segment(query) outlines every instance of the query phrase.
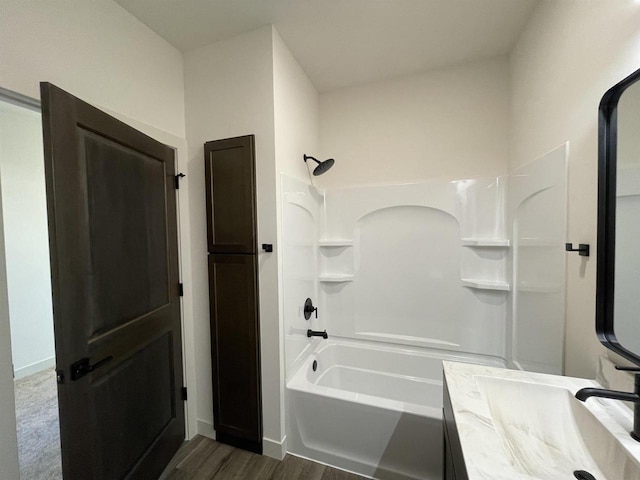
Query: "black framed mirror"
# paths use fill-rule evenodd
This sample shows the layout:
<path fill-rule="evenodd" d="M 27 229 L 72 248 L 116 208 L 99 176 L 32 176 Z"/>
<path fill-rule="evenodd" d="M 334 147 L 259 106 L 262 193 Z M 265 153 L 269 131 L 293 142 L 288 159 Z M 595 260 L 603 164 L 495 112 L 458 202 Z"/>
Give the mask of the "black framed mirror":
<path fill-rule="evenodd" d="M 598 222 L 597 289 L 596 308 L 596 330 L 598 338 L 604 346 L 640 366 L 640 69 L 608 90 L 601 100 L 599 110 L 599 125 Z"/>

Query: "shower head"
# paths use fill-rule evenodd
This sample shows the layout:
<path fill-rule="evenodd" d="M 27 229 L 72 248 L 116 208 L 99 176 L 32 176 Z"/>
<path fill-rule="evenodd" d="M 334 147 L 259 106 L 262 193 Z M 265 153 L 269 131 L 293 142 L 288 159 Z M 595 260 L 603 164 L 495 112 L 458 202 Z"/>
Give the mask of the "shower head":
<path fill-rule="evenodd" d="M 322 162 L 311 156 L 304 154 L 304 160 L 306 163 L 308 159 L 315 161 L 318 165 L 314 168 L 313 173 L 314 176 L 318 176 L 321 175 L 327 171 L 333 166 L 335 162 L 332 158 L 322 161 Z"/>

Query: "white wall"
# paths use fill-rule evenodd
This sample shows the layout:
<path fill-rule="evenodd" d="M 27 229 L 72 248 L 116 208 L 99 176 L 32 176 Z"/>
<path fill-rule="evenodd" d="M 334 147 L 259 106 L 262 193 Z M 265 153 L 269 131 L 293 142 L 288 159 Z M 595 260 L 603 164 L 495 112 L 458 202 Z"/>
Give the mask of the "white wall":
<path fill-rule="evenodd" d="M 13 361 L 16 378 L 20 378 L 54 365 L 54 347 L 53 322 L 45 184 L 41 116 L 40 112 L 0 101 L 0 182 L 2 186 L 2 198 L 5 240 Z"/>
<path fill-rule="evenodd" d="M 276 162 L 278 172 L 309 182 L 309 171 L 303 159 L 304 153 L 314 156 L 318 155 L 319 141 L 320 97 L 309 79 L 280 37 L 274 27 L 273 31 L 274 95 L 275 134 Z"/>
<path fill-rule="evenodd" d="M 499 57 L 484 61 L 323 94 L 320 98 L 320 134 L 322 158 L 334 157 L 337 162 L 331 171 L 318 178 L 318 184 L 325 187 L 412 182 L 437 178 L 472 178 L 484 176 L 497 176 L 507 172 L 508 126 L 508 100 L 509 82 L 507 57 Z"/>
<path fill-rule="evenodd" d="M 26 2 L 7 0 L 0 0 L 0 87 L 39 99 L 39 81 L 49 81 L 83 99 L 178 136 L 184 138 L 184 94 L 182 60 L 180 52 L 111 0 L 95 0 L 88 2 L 84 0 L 34 0 Z"/>
<path fill-rule="evenodd" d="M 640 66 L 640 2 L 633 0 L 620 0 L 612 2 L 569 0 L 562 1 L 544 0 L 536 9 L 510 57 L 511 83 L 510 169 L 514 169 L 567 141 L 572 145 L 569 161 L 568 242 L 592 244 L 591 258 L 567 255 L 567 326 L 565 374 L 594 378 L 596 370 L 597 358 L 603 350 L 595 337 L 596 234 L 597 230 L 597 120 L 598 104 L 605 91 Z"/>
<path fill-rule="evenodd" d="M 273 27 L 267 26 L 240 36 L 185 53 L 185 95 L 189 153 L 191 240 L 191 253 L 194 270 L 193 294 L 194 302 L 198 398 L 198 427 L 200 432 L 211 435 L 213 426 L 207 262 L 204 168 L 203 144 L 207 141 L 255 133 L 258 221 L 258 243 L 277 243 L 276 200 L 276 178 L 274 132 Z M 259 289 L 261 336 L 261 352 L 264 450 L 266 454 L 279 456 L 284 435 L 282 424 L 281 334 L 278 295 L 278 248 L 272 253 L 259 252 Z"/>

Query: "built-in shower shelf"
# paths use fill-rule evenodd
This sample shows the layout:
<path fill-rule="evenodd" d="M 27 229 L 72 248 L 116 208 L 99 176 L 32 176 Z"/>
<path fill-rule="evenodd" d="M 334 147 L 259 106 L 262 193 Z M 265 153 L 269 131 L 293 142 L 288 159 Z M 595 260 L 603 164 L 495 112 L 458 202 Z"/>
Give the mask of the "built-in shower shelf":
<path fill-rule="evenodd" d="M 503 282 L 488 281 L 476 279 L 462 279 L 461 281 L 463 286 L 471 288 L 484 290 L 505 291 L 510 291 L 510 284 Z"/>
<path fill-rule="evenodd" d="M 510 241 L 507 239 L 480 238 L 479 238 L 461 238 L 462 246 L 470 247 L 487 248 L 508 248 L 510 245 Z"/>
<path fill-rule="evenodd" d="M 348 274 L 323 274 L 319 276 L 319 281 L 322 282 L 340 283 L 343 282 L 354 282 L 354 275 Z"/>
<path fill-rule="evenodd" d="M 320 239 L 318 242 L 319 247 L 349 247 L 353 246 L 353 239 Z"/>

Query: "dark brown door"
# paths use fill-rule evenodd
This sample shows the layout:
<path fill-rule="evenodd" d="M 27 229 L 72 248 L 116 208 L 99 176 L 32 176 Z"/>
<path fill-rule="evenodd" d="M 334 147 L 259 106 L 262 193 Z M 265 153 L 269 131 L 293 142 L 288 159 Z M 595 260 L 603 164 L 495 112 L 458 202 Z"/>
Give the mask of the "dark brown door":
<path fill-rule="evenodd" d="M 255 182 L 254 136 L 250 135 L 205 143 L 205 163 L 207 204 L 208 248 L 209 253 L 239 253 L 252 254 L 256 253 L 256 215 Z"/>
<path fill-rule="evenodd" d="M 255 256 L 243 254 L 209 254 L 209 265 L 213 386 L 214 398 L 214 426 L 216 433 L 216 438 L 220 441 L 261 453 L 262 430 L 261 425 L 261 403 L 259 375 L 258 320 L 256 271 Z"/>
<path fill-rule="evenodd" d="M 184 406 L 181 398 L 182 376 L 181 330 L 178 282 L 176 207 L 174 184 L 174 150 L 156 141 L 50 84 L 41 84 L 43 114 L 47 195 L 54 316 L 63 471 L 65 480 L 156 479 L 184 439 Z"/>
<path fill-rule="evenodd" d="M 258 280 L 256 237 L 256 203 L 254 135 L 206 142 L 205 147 L 206 194 L 209 265 L 214 426 L 217 440 L 256 452 L 262 453 L 262 431 L 259 334 Z"/>

